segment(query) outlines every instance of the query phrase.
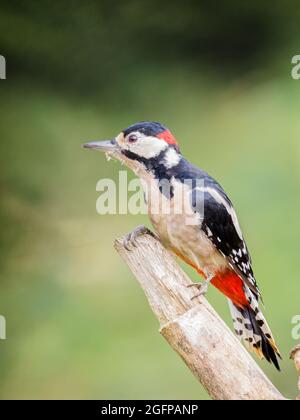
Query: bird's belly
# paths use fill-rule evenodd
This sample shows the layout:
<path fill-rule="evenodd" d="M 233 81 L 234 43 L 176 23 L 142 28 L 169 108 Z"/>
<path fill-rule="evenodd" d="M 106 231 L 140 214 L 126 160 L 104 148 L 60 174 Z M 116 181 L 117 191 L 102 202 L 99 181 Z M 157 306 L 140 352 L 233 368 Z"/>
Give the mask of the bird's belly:
<path fill-rule="evenodd" d="M 178 213 L 177 209 L 180 208 L 176 197 L 180 197 L 181 190 L 178 193 L 178 183 L 173 182 L 174 192 L 174 197 L 170 200 L 161 194 L 158 188 L 154 188 L 147 200 L 149 217 L 161 241 L 167 249 L 171 250 L 199 271 L 208 275 L 213 274 L 227 267 L 227 261 L 220 253 L 201 229 L 201 219 L 198 213 L 193 212 L 191 208 L 182 207 L 182 211 Z M 162 209 L 166 209 L 169 211 L 152 211 L 156 208 L 153 203 L 160 203 Z"/>
<path fill-rule="evenodd" d="M 198 224 L 186 224 L 186 219 L 181 215 L 150 215 L 151 221 L 161 240 L 165 247 L 171 250 L 196 269 L 208 276 L 228 267 L 227 261 L 214 246 Z"/>

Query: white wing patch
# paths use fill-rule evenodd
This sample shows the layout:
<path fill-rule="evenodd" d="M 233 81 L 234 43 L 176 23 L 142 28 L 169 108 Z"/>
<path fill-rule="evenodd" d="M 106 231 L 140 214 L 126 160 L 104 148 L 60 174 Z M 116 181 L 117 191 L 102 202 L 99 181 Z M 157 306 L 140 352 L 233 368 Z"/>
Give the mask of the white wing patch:
<path fill-rule="evenodd" d="M 237 233 L 241 240 L 243 240 L 243 236 L 238 220 L 237 215 L 234 208 L 228 203 L 218 191 L 212 188 L 208 187 L 204 187 L 202 188 L 204 192 L 208 192 L 218 203 L 223 205 L 226 209 L 229 214 L 230 214 L 232 221 Z"/>

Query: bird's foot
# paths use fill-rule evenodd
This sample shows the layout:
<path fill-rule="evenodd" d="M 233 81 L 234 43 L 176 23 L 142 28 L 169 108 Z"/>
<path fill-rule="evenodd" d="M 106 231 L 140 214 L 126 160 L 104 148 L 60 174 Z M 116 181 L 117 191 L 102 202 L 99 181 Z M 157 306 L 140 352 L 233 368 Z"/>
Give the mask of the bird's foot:
<path fill-rule="evenodd" d="M 156 236 L 148 229 L 148 228 L 143 225 L 140 225 L 131 232 L 125 236 L 123 241 L 123 245 L 127 251 L 131 251 L 132 249 L 132 247 L 137 247 L 137 243 L 136 241 L 138 237 L 143 235 L 145 234 L 149 234 L 154 237 Z"/>
<path fill-rule="evenodd" d="M 198 288 L 199 292 L 195 295 L 192 298 L 192 300 L 200 296 L 205 296 L 208 290 L 209 285 L 212 279 L 213 278 L 209 278 L 202 283 L 193 283 L 186 286 L 189 287 L 194 287 Z"/>

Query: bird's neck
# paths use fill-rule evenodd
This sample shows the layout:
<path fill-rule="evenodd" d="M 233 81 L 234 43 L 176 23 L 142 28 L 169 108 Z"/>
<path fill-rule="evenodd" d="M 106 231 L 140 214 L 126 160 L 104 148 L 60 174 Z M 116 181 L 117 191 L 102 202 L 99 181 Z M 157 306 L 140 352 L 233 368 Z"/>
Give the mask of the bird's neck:
<path fill-rule="evenodd" d="M 152 175 L 155 179 L 160 180 L 164 179 L 169 180 L 181 171 L 180 170 L 181 165 L 184 160 L 183 156 L 179 152 L 173 148 L 169 148 L 163 151 L 157 156 L 151 159 L 144 160 L 142 163 L 148 173 Z"/>

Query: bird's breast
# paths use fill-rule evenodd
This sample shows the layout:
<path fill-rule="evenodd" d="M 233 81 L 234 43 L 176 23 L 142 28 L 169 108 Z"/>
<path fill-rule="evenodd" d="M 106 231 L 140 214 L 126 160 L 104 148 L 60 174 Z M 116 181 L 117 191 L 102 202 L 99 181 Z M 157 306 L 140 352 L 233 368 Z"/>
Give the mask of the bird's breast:
<path fill-rule="evenodd" d="M 160 188 L 154 184 L 151 187 L 151 192 L 148 188 L 146 195 L 146 199 L 149 217 L 158 235 L 164 246 L 182 257 L 184 260 L 192 262 L 194 267 L 203 272 L 209 272 L 219 270 L 221 266 L 227 267 L 226 261 L 206 235 L 201 228 L 202 220 L 201 215 L 193 210 L 190 203 L 190 190 L 180 182 L 173 180 L 171 185 L 172 189 L 171 194 L 164 194 Z"/>

